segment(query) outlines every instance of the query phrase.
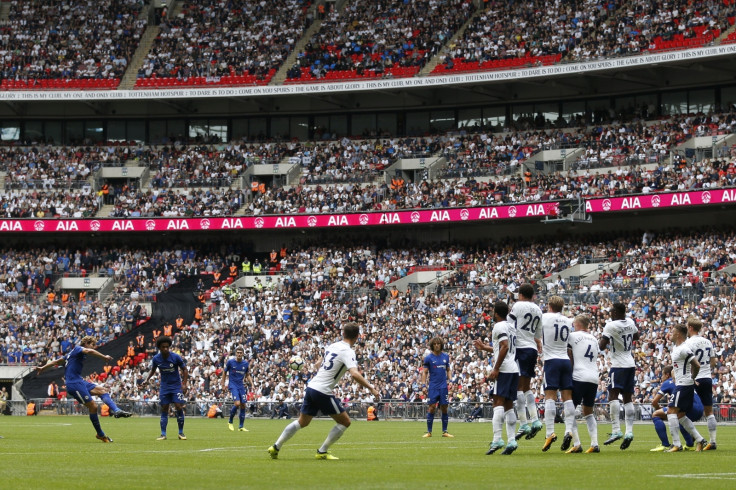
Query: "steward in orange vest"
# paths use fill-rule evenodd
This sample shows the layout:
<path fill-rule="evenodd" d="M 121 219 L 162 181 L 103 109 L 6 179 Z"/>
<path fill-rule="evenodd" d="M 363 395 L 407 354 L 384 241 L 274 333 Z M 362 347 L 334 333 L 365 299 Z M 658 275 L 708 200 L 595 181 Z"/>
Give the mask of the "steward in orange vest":
<path fill-rule="evenodd" d="M 169 324 L 164 325 L 163 328 L 164 335 L 167 336 L 171 337 L 173 333 L 173 325 L 169 323 Z"/>

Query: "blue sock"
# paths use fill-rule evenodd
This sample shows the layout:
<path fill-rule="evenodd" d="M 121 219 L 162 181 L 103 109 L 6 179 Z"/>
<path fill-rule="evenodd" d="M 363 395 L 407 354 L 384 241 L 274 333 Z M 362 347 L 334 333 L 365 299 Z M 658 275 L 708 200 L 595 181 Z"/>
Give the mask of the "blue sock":
<path fill-rule="evenodd" d="M 667 425 L 663 420 L 655 416 L 653 419 L 655 430 L 660 439 L 663 446 L 668 447 L 670 443 L 668 438 Z"/>
<path fill-rule="evenodd" d="M 160 423 L 161 431 L 161 435 L 166 435 L 166 433 L 168 422 L 168 411 L 162 411 L 161 414 Z"/>
<path fill-rule="evenodd" d="M 105 435 L 101 428 L 98 415 L 97 413 L 92 414 L 91 412 L 89 415 L 90 421 L 91 419 L 92 424 L 96 431 L 98 436 L 103 436 Z"/>
<path fill-rule="evenodd" d="M 448 423 L 449 419 L 448 414 L 444 413 L 443 413 L 441 417 L 442 423 L 442 429 L 443 433 L 446 432 L 447 432 Z"/>
<path fill-rule="evenodd" d="M 105 394 L 100 396 L 100 397 L 105 404 L 109 407 L 113 414 L 114 413 L 118 411 L 119 411 L 119 407 L 118 407 L 109 394 Z"/>
<path fill-rule="evenodd" d="M 241 406 L 239 416 L 239 426 L 241 429 L 244 425 L 245 417 L 245 411 L 243 406 Z"/>
<path fill-rule="evenodd" d="M 434 418 L 434 413 L 428 412 L 427 415 L 427 432 L 431 433 L 432 431 L 433 424 Z"/>
<path fill-rule="evenodd" d="M 177 410 L 176 413 L 177 422 L 179 431 L 179 435 L 183 433 L 184 422 L 185 418 L 183 410 Z"/>
<path fill-rule="evenodd" d="M 237 413 L 238 407 L 234 405 L 233 406 L 230 411 L 229 423 L 232 424 L 236 411 Z"/>
<path fill-rule="evenodd" d="M 680 431 L 682 436 L 683 436 L 685 443 L 686 446 L 693 446 L 694 442 L 694 441 L 690 433 L 685 430 L 681 424 L 680 426 Z"/>

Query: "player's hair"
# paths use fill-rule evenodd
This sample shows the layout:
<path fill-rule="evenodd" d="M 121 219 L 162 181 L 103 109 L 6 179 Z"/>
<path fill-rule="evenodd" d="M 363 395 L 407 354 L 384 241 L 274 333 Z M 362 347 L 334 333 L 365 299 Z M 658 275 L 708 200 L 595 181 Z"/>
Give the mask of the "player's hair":
<path fill-rule="evenodd" d="M 360 334 L 360 329 L 359 325 L 355 322 L 347 322 L 343 327 L 343 335 L 345 339 L 352 340 L 357 339 Z"/>
<path fill-rule="evenodd" d="M 584 314 L 579 314 L 574 318 L 573 323 L 577 322 L 583 326 L 585 330 L 588 330 L 590 323 L 590 319 L 588 315 Z"/>
<path fill-rule="evenodd" d="M 702 320 L 696 317 L 692 316 L 690 316 L 687 320 L 687 326 L 697 333 L 701 330 L 703 324 Z"/>
<path fill-rule="evenodd" d="M 234 350 L 234 352 L 241 351 L 244 353 L 245 351 L 244 347 L 242 345 L 238 345 Z"/>
<path fill-rule="evenodd" d="M 96 338 L 92 336 L 84 336 L 80 341 L 80 345 L 85 346 L 85 345 L 96 344 L 97 342 Z"/>
<path fill-rule="evenodd" d="M 548 306 L 553 312 L 557 313 L 561 312 L 564 306 L 564 299 L 557 295 L 549 297 L 548 302 Z"/>
<path fill-rule="evenodd" d="M 156 346 L 159 350 L 164 343 L 169 343 L 169 348 L 172 344 L 172 340 L 170 337 L 166 336 L 160 336 L 156 341 Z"/>
<path fill-rule="evenodd" d="M 673 366 L 671 365 L 665 365 L 663 369 L 663 374 L 670 375 L 672 375 L 671 374 L 673 370 Z"/>
<path fill-rule="evenodd" d="M 439 343 L 441 352 L 444 348 L 444 342 L 442 338 L 438 336 L 433 338 L 429 341 L 429 346 L 430 350 L 433 350 L 433 345 Z"/>
<path fill-rule="evenodd" d="M 494 313 L 505 320 L 508 315 L 509 311 L 508 305 L 505 302 L 501 301 L 496 301 L 494 304 Z"/>
<path fill-rule="evenodd" d="M 617 302 L 612 304 L 612 317 L 615 319 L 624 319 L 626 315 L 626 307 L 623 303 Z"/>
<path fill-rule="evenodd" d="M 520 286 L 519 290 L 519 294 L 529 300 L 534 296 L 534 290 L 533 286 L 529 283 L 525 283 Z"/>
<path fill-rule="evenodd" d="M 674 326 L 674 330 L 681 334 L 684 338 L 687 338 L 687 326 L 684 324 L 677 324 Z"/>

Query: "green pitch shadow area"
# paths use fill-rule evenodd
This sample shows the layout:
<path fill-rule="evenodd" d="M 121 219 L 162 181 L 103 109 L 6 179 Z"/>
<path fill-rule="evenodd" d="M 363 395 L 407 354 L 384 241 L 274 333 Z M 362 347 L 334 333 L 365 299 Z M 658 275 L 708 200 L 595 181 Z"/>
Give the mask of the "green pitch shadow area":
<path fill-rule="evenodd" d="M 736 470 L 733 466 L 736 426 L 719 426 L 718 451 L 668 454 L 648 452 L 659 443 L 652 425 L 635 425 L 635 442 L 624 452 L 617 446 L 602 446 L 599 454 L 563 454 L 557 441 L 547 453 L 541 453 L 544 431 L 531 441 L 519 440 L 519 448 L 514 454 L 485 456 L 491 437 L 491 424 L 451 422 L 450 431 L 456 438 L 421 438 L 426 428 L 424 422 L 355 421 L 331 451 L 340 461 L 317 461 L 314 454 L 333 424 L 330 420 L 314 420 L 310 426 L 296 434 L 282 449 L 278 460 L 272 460 L 266 451 L 289 421 L 247 419 L 246 426 L 251 432 L 230 432 L 222 419 L 187 418 L 186 441 L 177 440 L 175 419 L 169 423 L 169 440 L 156 442 L 160 426 L 157 418 L 103 419 L 102 427 L 115 442 L 108 445 L 96 440 L 89 419 L 81 416 L 49 417 L 0 417 L 0 461 L 2 488 L 12 489 L 37 488 L 200 488 L 417 488 L 423 486 L 454 488 L 655 488 L 691 488 L 698 486 L 725 488 L 736 486 Z M 589 442 L 584 424 L 580 432 L 584 450 Z M 599 441 L 605 441 L 609 426 L 600 426 Z M 560 436 L 565 429 L 558 424 L 555 431 Z M 702 434 L 707 435 L 706 427 L 697 425 Z"/>

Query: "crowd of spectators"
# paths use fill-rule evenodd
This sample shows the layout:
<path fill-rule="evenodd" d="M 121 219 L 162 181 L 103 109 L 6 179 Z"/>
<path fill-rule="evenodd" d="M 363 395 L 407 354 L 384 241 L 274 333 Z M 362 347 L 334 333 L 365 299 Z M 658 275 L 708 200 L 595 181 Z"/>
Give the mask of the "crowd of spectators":
<path fill-rule="evenodd" d="M 522 282 L 533 282 L 539 293 L 536 299 L 544 309 L 547 296 L 558 294 L 566 300 L 568 316 L 584 312 L 592 317 L 592 332 L 599 337 L 613 301 L 624 301 L 642 333 L 634 351 L 638 367 L 635 401 L 646 403 L 655 395 L 662 367 L 669 362 L 667 334 L 672 325 L 692 315 L 703 318 L 706 336 L 713 342 L 719 359 L 714 380 L 717 403 L 733 400 L 736 379 L 731 368 L 736 360 L 733 341 L 734 329 L 730 311 L 736 306 L 736 288 L 732 277 L 717 272 L 736 260 L 736 234 L 712 231 L 634 235 L 566 242 L 500 243 L 475 247 L 457 246 L 381 249 L 370 246 L 308 247 L 290 251 L 283 259 L 283 275 L 236 296 L 222 298 L 211 305 L 202 319 L 176 334 L 174 349 L 186 357 L 192 376 L 190 398 L 200 403 L 229 397 L 219 382 L 225 358 L 238 345 L 244 345 L 254 380 L 249 400 L 266 404 L 298 402 L 302 398 L 306 382 L 319 365 L 324 346 L 338 338 L 340 324 L 352 318 L 364 325 L 358 348 L 361 368 L 387 399 L 421 401 L 425 395 L 420 384 L 420 368 L 430 337 L 443 336 L 451 361 L 450 393 L 454 403 L 489 402 L 490 357 L 472 348 L 473 338 L 489 336 L 491 306 L 496 299 L 511 301 Z M 398 291 L 388 284 L 420 267 L 455 271 L 434 290 L 420 288 Z M 133 386 L 148 370 L 146 363 L 125 369 L 109 384 L 123 399 L 156 401 L 156 386 L 139 393 Z M 570 284 L 558 274 L 575 263 L 593 260 L 607 264 L 602 275 L 591 284 Z M 338 395 L 348 403 L 370 400 L 360 388 L 346 380 L 338 387 Z M 597 401 L 604 402 L 610 356 L 606 352 L 597 360 L 602 374 Z M 286 364 L 293 353 L 305 359 L 305 370 L 295 374 Z M 541 398 L 541 377 L 531 387 Z"/>
<path fill-rule="evenodd" d="M 139 14 L 143 6 L 143 0 L 90 0 L 71 2 L 60 0 L 14 0 L 10 2 L 9 20 L 0 26 L 0 57 L 3 61 L 0 78 L 12 80 L 121 78 L 136 48 L 147 23 Z"/>
<path fill-rule="evenodd" d="M 30 190 L 24 191 L 8 190 L 0 195 L 0 217 L 5 218 L 88 218 L 96 215 L 102 204 L 102 200 L 88 185 L 79 190 L 55 190 L 51 187 L 47 190 Z"/>
<path fill-rule="evenodd" d="M 267 1 L 237 0 L 226 2 L 215 0 L 204 0 L 195 2 L 188 2 L 182 12 L 176 17 L 164 19 L 160 26 L 161 30 L 138 74 L 138 78 L 174 78 L 185 80 L 195 77 L 204 77 L 211 82 L 219 82 L 221 77 L 251 75 L 259 82 L 267 83 L 288 56 L 303 33 L 312 21 L 311 0 L 275 0 Z"/>
<path fill-rule="evenodd" d="M 330 10 L 323 21 L 319 31 L 310 39 L 298 56 L 297 63 L 288 71 L 287 80 L 310 79 L 324 79 L 331 72 L 344 72 L 349 75 L 366 76 L 412 76 L 429 61 L 466 21 L 472 13 L 473 5 L 470 0 L 417 0 L 410 2 L 399 0 L 359 1 L 348 2 L 343 11 Z M 395 68 L 414 68 L 407 71 Z"/>
<path fill-rule="evenodd" d="M 110 211 L 109 216 L 118 218 L 139 217 L 188 217 L 211 216 L 233 216 L 244 204 L 244 193 L 239 189 L 205 189 L 181 189 L 177 190 L 169 189 L 146 191 L 126 190 L 116 194 L 114 202 L 114 209 Z"/>
<path fill-rule="evenodd" d="M 475 70 L 546 64 L 550 61 L 587 61 L 668 49 L 679 49 L 704 45 L 719 37 L 722 32 L 734 24 L 736 9 L 732 2 L 717 0 L 694 3 L 683 0 L 650 2 L 641 0 L 626 1 L 578 0 L 556 0 L 552 2 L 487 2 L 487 7 L 473 19 L 461 38 L 446 46 L 443 62 L 434 72 Z M 499 60 L 524 60 L 523 64 L 513 65 L 498 63 Z"/>

